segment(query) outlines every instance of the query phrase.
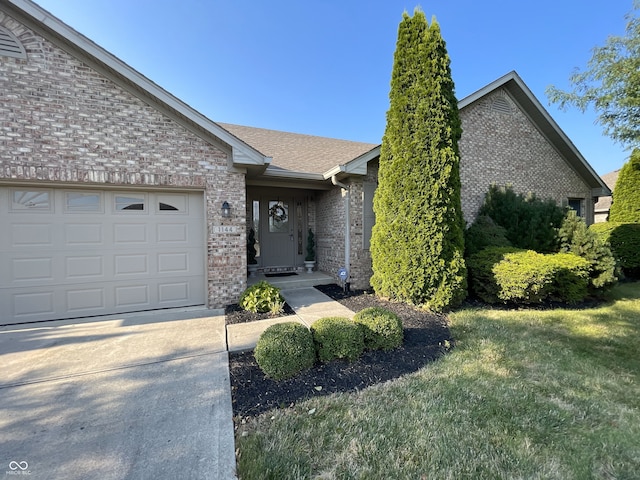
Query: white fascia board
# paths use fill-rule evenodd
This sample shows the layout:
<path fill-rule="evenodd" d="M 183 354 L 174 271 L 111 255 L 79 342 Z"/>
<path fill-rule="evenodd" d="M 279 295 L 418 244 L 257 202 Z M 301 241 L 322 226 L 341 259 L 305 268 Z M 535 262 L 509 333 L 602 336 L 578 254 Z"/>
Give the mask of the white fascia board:
<path fill-rule="evenodd" d="M 302 172 L 296 172 L 287 170 L 283 170 L 267 169 L 262 175 L 263 178 L 268 178 L 290 179 L 295 180 L 297 179 L 302 180 L 322 181 L 326 180 L 322 174 Z"/>
<path fill-rule="evenodd" d="M 6 0 L 11 4 L 64 39 L 77 48 L 145 91 L 150 95 L 193 122 L 227 144 L 232 147 L 233 163 L 239 165 L 262 165 L 268 162 L 266 157 L 254 148 L 232 135 L 214 122 L 192 108 L 134 69 L 92 41 L 29 0 Z"/>
<path fill-rule="evenodd" d="M 366 175 L 368 163 L 376 158 L 380 156 L 380 144 L 369 151 L 342 165 L 338 165 L 323 173 L 324 179 L 329 179 L 334 176 L 342 174 L 346 176 L 351 175 Z"/>

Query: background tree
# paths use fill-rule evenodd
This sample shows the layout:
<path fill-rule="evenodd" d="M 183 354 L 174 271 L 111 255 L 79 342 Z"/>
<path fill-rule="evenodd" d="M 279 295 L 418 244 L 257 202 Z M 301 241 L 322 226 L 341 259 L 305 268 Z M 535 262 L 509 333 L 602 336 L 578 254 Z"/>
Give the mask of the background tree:
<path fill-rule="evenodd" d="M 628 223 L 640 223 L 640 149 L 635 148 L 628 162 L 625 163 L 620 172 L 614 189 L 613 202 L 611 206 L 608 220 L 611 222 Z"/>
<path fill-rule="evenodd" d="M 425 306 L 433 310 L 443 310 L 460 303 L 466 297 L 466 270 L 463 258 L 463 219 L 461 209 L 458 142 L 462 131 L 450 68 L 450 60 L 435 17 L 429 25 L 423 12 L 417 9 L 412 18 L 405 12 L 399 27 L 391 81 L 390 104 L 381 150 L 378 185 L 374 198 L 375 225 L 372 232 L 371 253 L 374 273 L 371 282 L 377 294 Z"/>
<path fill-rule="evenodd" d="M 597 121 L 604 127 L 605 134 L 619 143 L 635 147 L 640 146 L 640 19 L 637 15 L 640 4 L 640 0 L 635 0 L 632 12 L 627 15 L 626 35 L 622 36 L 609 36 L 604 46 L 595 48 L 585 71 L 576 70 L 570 77 L 570 82 L 574 87 L 572 91 L 564 92 L 551 85 L 546 91 L 551 102 L 559 104 L 562 109 L 571 104 L 585 112 L 589 106 L 593 107 L 598 115 Z"/>

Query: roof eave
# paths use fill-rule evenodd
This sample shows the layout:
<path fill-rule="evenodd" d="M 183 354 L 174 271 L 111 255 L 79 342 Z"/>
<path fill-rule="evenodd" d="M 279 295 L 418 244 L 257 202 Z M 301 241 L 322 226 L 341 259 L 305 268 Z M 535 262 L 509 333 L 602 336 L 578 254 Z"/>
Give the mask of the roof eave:
<path fill-rule="evenodd" d="M 328 170 L 322 174 L 325 179 L 329 179 L 335 176 L 341 178 L 353 175 L 358 175 L 363 176 L 367 174 L 367 167 L 369 162 L 379 157 L 381 145 L 378 145 L 370 150 L 343 165 L 338 165 Z"/>

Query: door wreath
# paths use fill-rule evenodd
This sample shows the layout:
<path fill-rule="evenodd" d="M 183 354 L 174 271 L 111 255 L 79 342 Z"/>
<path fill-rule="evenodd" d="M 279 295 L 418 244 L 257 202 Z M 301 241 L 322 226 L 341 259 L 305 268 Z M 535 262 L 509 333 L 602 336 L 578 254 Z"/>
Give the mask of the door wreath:
<path fill-rule="evenodd" d="M 275 222 L 280 223 L 284 222 L 287 218 L 287 214 L 285 209 L 284 209 L 283 205 L 277 203 L 271 207 L 268 214 L 272 217 Z"/>

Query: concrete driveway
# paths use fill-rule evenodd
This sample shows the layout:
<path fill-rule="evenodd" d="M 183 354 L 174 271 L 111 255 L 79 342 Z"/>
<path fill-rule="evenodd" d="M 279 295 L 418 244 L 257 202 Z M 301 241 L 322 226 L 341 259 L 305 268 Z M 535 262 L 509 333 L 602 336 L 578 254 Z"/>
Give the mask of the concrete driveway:
<path fill-rule="evenodd" d="M 211 316 L 212 311 L 186 310 L 109 317 L 98 321 L 62 321 L 0 328 L 0 472 L 8 476 L 30 473 L 30 478 L 99 479 L 232 479 L 235 473 L 234 443 L 224 316 Z"/>

